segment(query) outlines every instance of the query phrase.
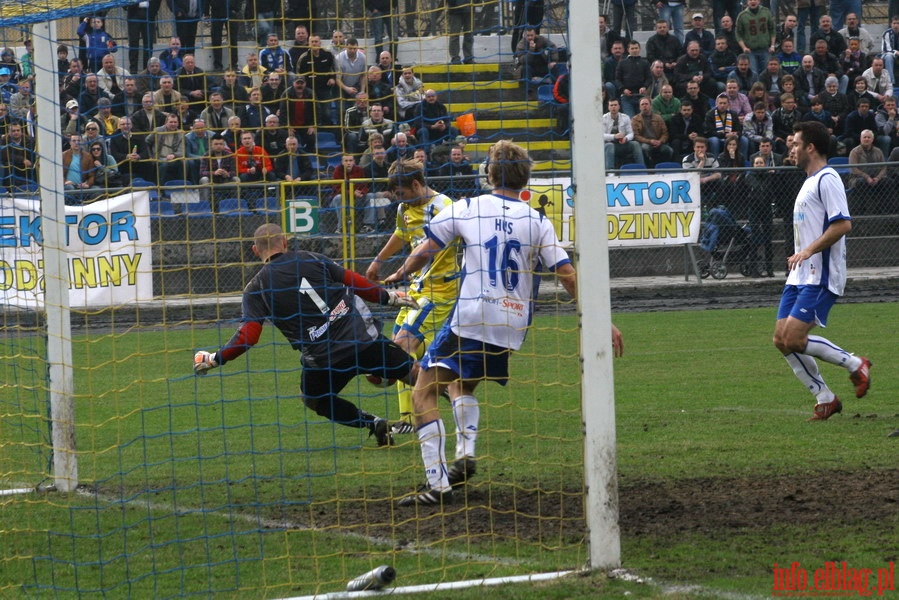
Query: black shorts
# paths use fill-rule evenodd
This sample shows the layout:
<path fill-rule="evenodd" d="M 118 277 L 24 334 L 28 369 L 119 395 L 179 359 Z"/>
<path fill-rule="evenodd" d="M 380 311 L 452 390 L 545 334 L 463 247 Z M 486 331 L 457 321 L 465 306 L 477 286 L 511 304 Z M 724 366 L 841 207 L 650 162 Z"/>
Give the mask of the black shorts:
<path fill-rule="evenodd" d="M 327 366 L 304 366 L 301 378 L 301 392 L 305 398 L 322 398 L 337 394 L 356 376 L 362 374 L 373 374 L 385 379 L 400 379 L 407 375 L 412 368 L 414 360 L 409 354 L 395 343 L 383 336 L 379 336 L 374 342 L 350 356 Z"/>

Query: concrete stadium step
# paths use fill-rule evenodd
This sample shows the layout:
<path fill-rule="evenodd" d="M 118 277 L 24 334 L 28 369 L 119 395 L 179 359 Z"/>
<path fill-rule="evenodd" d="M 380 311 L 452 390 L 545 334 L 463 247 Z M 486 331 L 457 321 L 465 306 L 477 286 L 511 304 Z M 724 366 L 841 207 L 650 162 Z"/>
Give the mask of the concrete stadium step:
<path fill-rule="evenodd" d="M 470 102 L 447 103 L 447 110 L 452 114 L 460 114 L 464 112 L 475 111 L 501 111 L 505 113 L 507 111 L 534 111 L 541 108 L 541 103 L 535 100 L 510 100 L 504 101 L 478 102 L 476 103 Z"/>
<path fill-rule="evenodd" d="M 547 140 L 531 141 L 524 140 L 516 142 L 531 153 L 538 151 L 565 151 L 570 153 L 570 142 L 567 140 Z M 492 143 L 482 142 L 475 142 L 466 145 L 466 151 L 479 152 L 486 152 Z"/>

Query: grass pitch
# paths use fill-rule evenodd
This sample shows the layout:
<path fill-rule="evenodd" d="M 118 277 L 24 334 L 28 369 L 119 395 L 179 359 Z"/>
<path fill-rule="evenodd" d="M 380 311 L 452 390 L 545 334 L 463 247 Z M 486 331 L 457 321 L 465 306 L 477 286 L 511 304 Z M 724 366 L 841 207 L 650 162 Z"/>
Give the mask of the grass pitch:
<path fill-rule="evenodd" d="M 586 559 L 582 514 L 576 513 L 582 484 L 576 319 L 570 316 L 540 316 L 523 350 L 513 359 L 513 384 L 482 386 L 481 470 L 466 500 L 443 515 L 398 511 L 394 500 L 422 480 L 418 445 L 408 437 L 391 449 L 376 449 L 365 431 L 333 426 L 305 412 L 297 397 L 299 360 L 268 327 L 262 343 L 245 357 L 201 379 L 190 373 L 193 350 L 223 344 L 233 326 L 111 331 L 76 339 L 77 432 L 82 493 L 0 497 L 0 594 L 7 597 L 101 592 L 110 597 L 174 597 L 188 594 L 270 598 L 339 591 L 346 581 L 378 564 L 395 564 L 402 585 L 580 568 Z M 626 355 L 615 363 L 623 565 L 651 583 L 634 583 L 593 575 L 552 583 L 493 588 L 502 598 L 676 597 L 771 596 L 773 565 L 799 562 L 813 571 L 827 561 L 846 561 L 851 567 L 876 569 L 896 560 L 895 532 L 899 530 L 898 439 L 885 436 L 899 427 L 892 331 L 899 315 L 895 304 L 836 305 L 824 335 L 842 347 L 873 359 L 873 388 L 864 400 L 854 400 L 845 371 L 822 364 L 822 374 L 844 402 L 844 413 L 825 423 L 806 423 L 814 402 L 770 343 L 774 309 L 624 314 L 614 319 L 625 335 Z M 39 338 L 3 339 L 5 380 L 18 384 L 2 388 L 0 467 L 6 481 L 35 485 L 45 471 L 48 452 L 41 425 L 41 392 L 27 393 L 41 370 L 28 355 L 42 355 Z M 346 390 L 372 412 L 396 416 L 395 398 L 360 381 Z M 457 600 L 484 596 L 485 589 L 428 595 Z"/>

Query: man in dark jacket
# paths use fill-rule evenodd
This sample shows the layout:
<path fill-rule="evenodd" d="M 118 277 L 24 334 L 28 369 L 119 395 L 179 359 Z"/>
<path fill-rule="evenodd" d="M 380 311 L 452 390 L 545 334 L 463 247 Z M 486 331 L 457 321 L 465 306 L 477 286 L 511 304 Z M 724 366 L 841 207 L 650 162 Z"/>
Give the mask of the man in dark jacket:
<path fill-rule="evenodd" d="M 640 43 L 635 40 L 631 40 L 628 45 L 628 56 L 621 60 L 616 69 L 615 80 L 620 94 L 622 112 L 628 116 L 634 116 L 639 110 L 639 100 L 651 83 L 650 63 L 640 55 Z"/>
<path fill-rule="evenodd" d="M 656 60 L 662 61 L 666 76 L 670 79 L 673 77 L 674 69 L 678 59 L 681 55 L 681 41 L 675 36 L 669 33 L 669 26 L 668 21 L 659 19 L 656 23 L 656 33 L 649 38 L 646 43 L 646 58 L 651 63 Z"/>
<path fill-rule="evenodd" d="M 141 68 L 145 68 L 150 58 L 155 40 L 155 29 L 157 16 L 162 0 L 142 0 L 133 2 L 126 9 L 127 24 L 129 67 L 130 73 L 137 73 Z M 143 54 L 143 61 L 138 62 L 141 50 Z"/>
<path fill-rule="evenodd" d="M 204 0 L 168 0 L 168 5 L 175 19 L 176 36 L 180 39 L 182 46 L 182 51 L 190 52 L 194 52 L 196 48 L 196 40 L 198 24 L 205 12 Z M 214 0 L 214 3 L 219 3 L 225 0 Z"/>

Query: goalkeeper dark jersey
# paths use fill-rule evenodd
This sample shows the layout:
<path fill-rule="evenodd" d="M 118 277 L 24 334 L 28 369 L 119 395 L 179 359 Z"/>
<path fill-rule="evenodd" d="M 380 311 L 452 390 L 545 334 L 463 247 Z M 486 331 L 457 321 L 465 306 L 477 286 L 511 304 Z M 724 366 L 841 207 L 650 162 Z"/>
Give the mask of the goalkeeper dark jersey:
<path fill-rule="evenodd" d="M 380 333 L 367 306 L 357 292 L 368 300 L 377 302 L 387 293 L 351 271 L 346 270 L 324 255 L 303 251 L 275 254 L 246 286 L 243 294 L 242 317 L 243 325 L 219 355 L 222 361 L 232 360 L 244 352 L 257 341 L 259 335 L 244 335 L 260 328 L 265 319 L 271 321 L 295 348 L 303 352 L 303 365 L 321 367 L 332 364 L 365 348 L 377 339 Z"/>

